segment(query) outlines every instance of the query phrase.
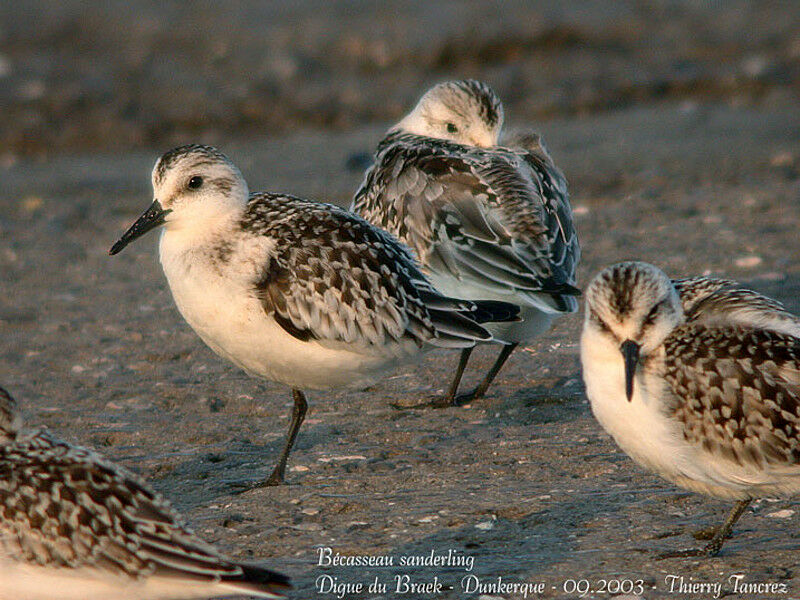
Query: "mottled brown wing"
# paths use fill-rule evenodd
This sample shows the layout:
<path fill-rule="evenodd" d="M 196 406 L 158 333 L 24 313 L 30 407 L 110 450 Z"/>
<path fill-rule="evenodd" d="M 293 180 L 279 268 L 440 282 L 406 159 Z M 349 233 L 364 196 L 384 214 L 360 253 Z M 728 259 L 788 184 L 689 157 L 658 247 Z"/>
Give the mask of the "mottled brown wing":
<path fill-rule="evenodd" d="M 709 327 L 735 326 L 749 328 L 770 329 L 777 332 L 800 337 L 800 318 L 790 312 L 778 301 L 751 290 L 738 287 L 736 282 L 721 279 L 693 278 L 674 282 L 681 298 L 687 320 L 702 323 Z"/>
<path fill-rule="evenodd" d="M 718 290 L 736 285 L 735 281 L 720 278 L 716 278 L 701 276 L 687 278 L 673 279 L 672 282 L 679 295 L 684 313 L 689 312 L 697 303 Z"/>
<path fill-rule="evenodd" d="M 302 341 L 315 340 L 367 345 L 392 351 L 395 342 L 407 337 L 419 345 L 427 343 L 445 347 L 469 347 L 479 340 L 489 340 L 491 335 L 465 315 L 474 309 L 472 303 L 443 297 L 431 287 L 406 248 L 389 235 L 356 216 L 336 207 L 290 197 L 262 194 L 251 198 L 245 227 L 276 240 L 274 257 L 254 286 L 265 309 L 289 333 Z"/>
<path fill-rule="evenodd" d="M 522 150 L 526 165 L 533 173 L 532 179 L 537 186 L 544 205 L 554 219 L 555 228 L 551 229 L 553 236 L 551 262 L 560 266 L 564 272 L 570 274 L 571 282 L 575 283 L 575 275 L 580 255 L 580 247 L 569 198 L 566 178 L 561 170 L 556 166 L 539 134 L 528 129 L 510 133 L 503 141 L 504 145 L 516 151 Z"/>
<path fill-rule="evenodd" d="M 739 464 L 759 467 L 800 465 L 800 339 L 770 331 L 735 328 L 710 328 L 698 323 L 689 323 L 676 329 L 665 342 L 666 355 L 664 376 L 673 392 L 672 401 L 667 408 L 670 415 L 682 423 L 684 436 L 687 441 Z"/>
<path fill-rule="evenodd" d="M 0 447 L 0 542 L 12 559 L 47 566 L 75 568 L 94 567 L 119 575 L 138 576 L 156 573 L 177 572 L 187 575 L 230 577 L 241 573 L 239 566 L 221 560 L 219 555 L 187 529 L 169 504 L 135 475 L 87 450 L 53 440 L 43 431 L 33 438 Z"/>

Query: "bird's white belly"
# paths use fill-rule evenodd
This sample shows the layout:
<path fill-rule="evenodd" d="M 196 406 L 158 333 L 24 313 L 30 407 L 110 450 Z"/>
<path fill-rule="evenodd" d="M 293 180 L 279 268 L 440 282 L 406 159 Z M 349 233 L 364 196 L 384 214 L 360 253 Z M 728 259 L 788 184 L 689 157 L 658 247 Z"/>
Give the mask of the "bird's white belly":
<path fill-rule="evenodd" d="M 150 577 L 140 581 L 125 577 L 116 577 L 94 569 L 47 568 L 39 566 L 0 560 L 0 600 L 172 600 L 202 598 L 234 593 L 224 584 L 176 578 Z"/>
<path fill-rule="evenodd" d="M 367 385 L 384 371 L 397 365 L 418 352 L 400 345 L 391 352 L 380 352 L 353 344 L 325 344 L 314 340 L 302 341 L 287 333 L 263 308 L 252 289 L 232 278 L 224 278 L 209 269 L 177 272 L 165 265 L 165 270 L 176 305 L 184 318 L 207 345 L 215 352 L 253 375 L 301 389 L 324 389 L 334 387 Z"/>
<path fill-rule="evenodd" d="M 511 343 L 522 343 L 541 335 L 551 327 L 553 322 L 558 315 L 550 313 L 546 313 L 534 308 L 523 306 L 520 311 L 520 321 L 483 323 L 482 326 L 490 332 L 495 339 Z"/>

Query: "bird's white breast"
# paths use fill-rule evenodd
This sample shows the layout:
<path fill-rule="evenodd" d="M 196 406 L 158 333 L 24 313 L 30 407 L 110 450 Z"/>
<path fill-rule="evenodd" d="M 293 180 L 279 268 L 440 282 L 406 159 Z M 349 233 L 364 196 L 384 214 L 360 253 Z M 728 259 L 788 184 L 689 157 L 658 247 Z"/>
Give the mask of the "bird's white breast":
<path fill-rule="evenodd" d="M 668 420 L 662 411 L 660 394 L 664 392 L 659 381 L 644 375 L 640 367 L 637 373 L 632 400 L 628 402 L 625 391 L 624 363 L 621 352 L 602 335 L 587 327 L 581 336 L 581 360 L 586 391 L 595 417 L 621 448 L 639 464 L 676 483 L 682 472 L 686 471 L 691 458 L 691 449 L 682 439 L 676 425 Z"/>
<path fill-rule="evenodd" d="M 178 309 L 187 322 L 213 351 L 254 375 L 302 389 L 324 389 L 334 387 L 368 384 L 384 370 L 393 367 L 403 360 L 401 348 L 394 355 L 390 352 L 370 352 L 356 345 L 324 344 L 313 340 L 302 341 L 287 333 L 265 310 L 257 296 L 254 284 L 261 270 L 267 265 L 274 241 L 261 237 L 242 237 L 231 248 L 226 261 L 213 260 L 213 252 L 206 252 L 167 230 L 162 236 L 160 246 L 160 259 Z"/>

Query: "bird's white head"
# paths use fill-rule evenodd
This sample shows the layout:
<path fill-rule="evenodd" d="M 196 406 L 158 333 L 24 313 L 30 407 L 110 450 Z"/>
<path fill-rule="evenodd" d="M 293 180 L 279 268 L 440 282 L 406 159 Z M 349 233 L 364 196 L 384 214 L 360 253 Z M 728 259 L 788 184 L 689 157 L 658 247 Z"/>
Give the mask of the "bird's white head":
<path fill-rule="evenodd" d="M 462 80 L 441 83 L 430 89 L 420 100 L 413 110 L 391 130 L 452 141 L 461 144 L 482 147 L 490 147 L 498 144 L 504 116 L 501 101 L 495 92 L 485 83 L 474 80 Z"/>
<path fill-rule="evenodd" d="M 0 387 L 0 444 L 8 443 L 14 440 L 17 436 L 21 427 L 21 418 L 17 409 L 17 406 L 15 401 L 6 390 Z"/>
<path fill-rule="evenodd" d="M 679 296 L 668 276 L 655 266 L 642 262 L 625 262 L 609 266 L 594 277 L 586 292 L 586 313 L 584 325 L 584 336 L 591 334 L 618 348 L 624 358 L 626 377 L 626 392 L 630 401 L 633 391 L 633 377 L 638 362 L 657 351 L 667 337 L 683 320 L 684 316 Z"/>
<path fill-rule="evenodd" d="M 223 154 L 213 147 L 200 145 L 187 145 L 170 150 L 158 159 L 152 173 L 154 200 L 146 212 L 132 225 L 112 248 L 109 254 L 116 254 L 132 241 L 154 228 L 163 225 L 169 230 L 185 228 L 203 230 L 212 229 L 215 221 L 227 220 L 241 213 L 247 202 L 249 192 L 247 184 L 238 168 Z"/>

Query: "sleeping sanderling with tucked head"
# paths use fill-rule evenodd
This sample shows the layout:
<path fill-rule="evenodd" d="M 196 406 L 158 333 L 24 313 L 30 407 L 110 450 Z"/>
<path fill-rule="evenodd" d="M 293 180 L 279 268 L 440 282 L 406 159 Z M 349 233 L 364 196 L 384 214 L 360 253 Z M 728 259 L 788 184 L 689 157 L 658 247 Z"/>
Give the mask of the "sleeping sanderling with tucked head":
<path fill-rule="evenodd" d="M 478 322 L 487 320 L 518 319 L 516 307 L 500 302 L 473 303 L 443 296 L 430 285 L 405 247 L 385 232 L 339 208 L 286 195 L 265 193 L 251 194 L 240 172 L 218 149 L 190 144 L 171 150 L 158 159 L 152 175 L 155 201 L 110 250 L 115 255 L 134 239 L 161 225 L 160 260 L 179 311 L 204 342 L 215 352 L 256 376 L 285 384 L 293 388 L 294 408 L 286 443 L 275 468 L 264 485 L 283 484 L 287 458 L 308 407 L 302 390 L 367 385 L 387 370 L 419 357 L 430 348 L 469 348 L 492 337 Z"/>
<path fill-rule="evenodd" d="M 796 495 L 800 490 L 800 332 L 799 320 L 779 303 L 753 291 L 738 288 L 732 281 L 703 278 L 670 280 L 660 269 L 646 263 L 628 262 L 609 267 L 597 274 L 586 292 L 586 313 L 581 342 L 581 359 L 587 392 L 595 417 L 632 459 L 683 488 L 738 503 L 704 550 L 711 555 L 718 553 L 736 521 L 755 497 Z"/>
<path fill-rule="evenodd" d="M 495 92 L 485 83 L 474 80 L 442 82 L 426 92 L 412 111 L 393 127 L 391 131 L 402 132 L 420 136 L 450 141 L 459 144 L 487 148 L 497 145 L 503 125 L 504 115 L 502 104 Z"/>
<path fill-rule="evenodd" d="M 0 600 L 157 600 L 201 598 L 238 595 L 277 599 L 289 585 L 286 577 L 263 566 L 229 559 L 197 537 L 165 500 L 136 475 L 88 449 L 58 440 L 45 430 L 24 432 L 14 402 L 8 393 L 0 387 Z"/>
<path fill-rule="evenodd" d="M 520 321 L 486 325 L 498 342 L 505 344 L 494 364 L 473 392 L 457 396 L 458 387 L 473 348 L 464 348 L 454 379 L 439 404 L 448 405 L 483 396 L 516 346 L 546 331 L 558 316 L 577 310 L 575 272 L 580 252 L 564 177 L 547 153 L 538 135 L 526 132 L 502 138 L 503 110 L 499 98 L 487 84 L 472 80 L 441 83 L 427 92 L 411 112 L 394 126 L 379 144 L 374 161 L 355 196 L 351 209 L 411 247 L 432 284 L 444 294 L 475 300 L 501 300 L 521 307 Z"/>

